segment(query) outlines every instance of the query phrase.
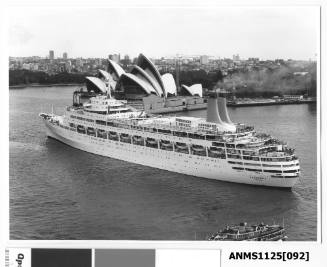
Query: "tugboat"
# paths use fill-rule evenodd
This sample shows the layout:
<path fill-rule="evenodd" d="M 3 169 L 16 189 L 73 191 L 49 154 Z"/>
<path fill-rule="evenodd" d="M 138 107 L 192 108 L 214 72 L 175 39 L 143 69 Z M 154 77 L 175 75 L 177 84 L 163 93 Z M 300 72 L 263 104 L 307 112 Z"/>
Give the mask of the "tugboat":
<path fill-rule="evenodd" d="M 231 226 L 227 226 L 222 230 L 220 230 L 216 233 L 210 236 L 208 240 L 213 241 L 280 241 L 278 240 L 284 241 L 287 239 L 286 232 L 284 227 L 279 225 L 266 225 L 262 223 L 255 225 L 248 226 L 246 222 L 243 222 L 238 225 Z"/>

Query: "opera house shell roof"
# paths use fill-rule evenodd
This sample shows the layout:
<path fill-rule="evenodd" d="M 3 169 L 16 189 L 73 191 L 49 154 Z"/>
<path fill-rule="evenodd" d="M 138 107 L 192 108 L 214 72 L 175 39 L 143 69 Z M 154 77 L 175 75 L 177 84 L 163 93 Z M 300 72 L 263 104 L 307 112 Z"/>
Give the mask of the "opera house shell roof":
<path fill-rule="evenodd" d="M 126 94 L 131 94 L 140 95 L 144 94 L 146 95 L 153 94 L 157 94 L 155 90 L 150 84 L 138 77 L 130 73 L 126 73 L 122 74 L 117 85 L 119 87 L 123 87 L 123 88 L 126 92 Z"/>
<path fill-rule="evenodd" d="M 152 79 L 155 85 L 155 90 L 156 90 L 158 95 L 160 96 L 164 96 L 165 94 L 165 90 L 164 85 L 159 72 L 150 59 L 149 59 L 142 54 L 140 54 L 138 58 L 138 60 L 137 65 L 145 71 Z"/>
<path fill-rule="evenodd" d="M 90 91 L 94 91 L 96 93 L 106 93 L 107 89 L 106 84 L 104 81 L 99 78 L 95 77 L 86 77 L 86 82 L 87 90 Z"/>
<path fill-rule="evenodd" d="M 108 62 L 108 72 L 112 75 L 114 76 L 114 80 L 118 80 L 119 79 L 121 75 L 125 73 L 124 69 L 117 63 L 114 61 L 109 59 Z"/>
<path fill-rule="evenodd" d="M 88 91 L 93 91 L 97 93 L 106 93 L 107 90 L 114 91 L 121 93 L 123 92 L 129 99 L 138 99 L 151 94 L 160 97 L 177 96 L 177 90 L 175 81 L 173 75 L 169 73 L 164 74 L 161 76 L 158 70 L 149 58 L 140 53 L 137 62 L 137 64 L 132 67 L 129 73 L 125 72 L 123 68 L 119 64 L 112 60 L 108 60 L 108 71 L 99 70 L 98 77 L 86 77 L 86 82 Z M 197 95 L 202 97 L 202 84 L 196 84 L 191 86 L 182 85 L 182 89 L 186 95 Z"/>
<path fill-rule="evenodd" d="M 203 93 L 202 86 L 201 84 L 195 84 L 191 86 L 181 85 L 181 89 L 183 94 L 190 95 L 194 96 L 197 95 L 201 97 L 202 97 L 202 91 Z"/>
<path fill-rule="evenodd" d="M 99 78 L 104 80 L 106 81 L 111 79 L 111 75 L 106 71 L 99 69 L 98 72 L 98 76 Z"/>
<path fill-rule="evenodd" d="M 177 90 L 175 81 L 173 75 L 171 73 L 167 73 L 162 75 L 162 79 L 165 89 L 165 97 L 170 96 L 168 95 L 175 96 L 177 95 Z"/>

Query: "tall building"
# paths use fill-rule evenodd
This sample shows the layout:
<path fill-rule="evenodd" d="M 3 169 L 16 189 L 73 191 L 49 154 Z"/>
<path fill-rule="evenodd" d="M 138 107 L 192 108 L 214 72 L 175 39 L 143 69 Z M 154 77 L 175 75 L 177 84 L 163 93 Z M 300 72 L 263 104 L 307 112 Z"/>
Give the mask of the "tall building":
<path fill-rule="evenodd" d="M 130 65 L 131 61 L 128 55 L 125 55 L 123 59 L 121 60 L 121 64 L 125 66 L 126 66 Z"/>
<path fill-rule="evenodd" d="M 235 54 L 237 55 L 233 55 L 233 61 L 239 61 L 240 59 L 240 58 L 239 54 Z"/>
<path fill-rule="evenodd" d="M 67 52 L 64 52 L 63 55 L 63 59 L 68 59 L 68 55 Z"/>
<path fill-rule="evenodd" d="M 200 64 L 203 64 L 204 65 L 209 63 L 209 57 L 207 55 L 204 55 L 200 56 Z"/>
<path fill-rule="evenodd" d="M 120 54 L 110 54 L 109 57 L 109 59 L 115 61 L 116 63 L 120 63 Z"/>
<path fill-rule="evenodd" d="M 49 52 L 49 59 L 52 60 L 54 59 L 54 52 L 55 51 L 51 50 Z"/>

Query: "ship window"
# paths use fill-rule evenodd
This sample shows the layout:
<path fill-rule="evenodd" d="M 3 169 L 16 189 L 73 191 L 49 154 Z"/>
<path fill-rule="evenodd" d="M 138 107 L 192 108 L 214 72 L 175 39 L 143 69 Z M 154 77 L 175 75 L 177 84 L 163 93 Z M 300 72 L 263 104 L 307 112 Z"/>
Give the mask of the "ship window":
<path fill-rule="evenodd" d="M 239 155 L 234 155 L 228 154 L 228 158 L 242 159 L 241 158 L 241 156 Z"/>
<path fill-rule="evenodd" d="M 236 164 L 240 165 L 244 164 L 242 162 L 228 161 L 228 163 L 232 164 Z"/>
<path fill-rule="evenodd" d="M 177 132 L 177 131 L 173 133 L 173 135 L 181 137 L 187 137 L 188 134 L 185 132 Z"/>
<path fill-rule="evenodd" d="M 257 169 L 245 168 L 245 170 L 250 171 L 256 171 L 261 172 L 261 169 Z"/>
<path fill-rule="evenodd" d="M 238 144 L 237 143 L 236 148 L 244 148 L 246 146 L 243 144 Z"/>
<path fill-rule="evenodd" d="M 264 170 L 264 172 L 275 173 L 282 173 L 282 171 L 280 170 Z"/>
<path fill-rule="evenodd" d="M 262 166 L 267 167 L 281 167 L 281 165 L 274 165 L 266 164 L 262 164 Z"/>
<path fill-rule="evenodd" d="M 232 169 L 240 170 L 244 170 L 244 168 L 240 167 L 232 167 Z"/>
<path fill-rule="evenodd" d="M 298 164 L 283 164 L 283 167 L 291 167 L 298 166 Z"/>
<path fill-rule="evenodd" d="M 261 166 L 261 164 L 253 163 L 244 163 L 244 165 L 255 166 Z M 271 166 L 271 165 L 270 164 L 270 166 Z"/>
<path fill-rule="evenodd" d="M 235 148 L 235 144 L 228 144 L 227 142 L 226 147 L 231 148 Z"/>
<path fill-rule="evenodd" d="M 217 136 L 213 135 L 206 135 L 206 140 L 216 140 L 219 138 Z"/>
<path fill-rule="evenodd" d="M 171 130 L 159 129 L 158 128 L 158 132 L 166 134 L 170 134 L 171 132 Z"/>
<path fill-rule="evenodd" d="M 295 173 L 299 171 L 300 170 L 295 170 L 297 169 L 293 170 L 287 170 L 283 172 L 285 173 Z"/>
<path fill-rule="evenodd" d="M 214 146 L 221 147 L 225 147 L 225 144 L 224 143 L 214 142 L 211 144 Z"/>
<path fill-rule="evenodd" d="M 96 124 L 105 125 L 106 125 L 106 122 L 101 120 L 96 120 Z"/>

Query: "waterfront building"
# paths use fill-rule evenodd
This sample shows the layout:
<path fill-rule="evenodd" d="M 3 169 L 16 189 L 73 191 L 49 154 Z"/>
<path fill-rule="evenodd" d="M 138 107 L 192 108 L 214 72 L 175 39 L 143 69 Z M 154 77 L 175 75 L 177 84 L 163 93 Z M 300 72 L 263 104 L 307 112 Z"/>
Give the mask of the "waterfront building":
<path fill-rule="evenodd" d="M 117 63 L 113 59 L 108 59 L 107 71 L 99 70 L 98 80 L 92 79 L 87 79 L 86 83 L 87 85 L 88 91 L 93 91 L 100 94 L 106 82 L 106 86 L 110 88 L 110 92 L 115 94 L 116 97 L 120 99 L 137 100 L 141 100 L 147 96 L 153 95 L 164 98 L 175 96 L 177 95 L 177 90 L 176 83 L 172 74 L 168 73 L 161 75 L 156 67 L 151 60 L 142 54 L 140 54 L 137 61 L 137 64 L 132 66 L 129 72 L 127 72 Z M 189 87 L 184 84 L 185 94 L 187 96 L 198 96 L 202 97 L 202 85 L 197 84 Z M 98 86 L 99 88 L 94 88 L 94 86 Z"/>
<path fill-rule="evenodd" d="M 109 60 L 111 60 L 117 63 L 120 63 L 120 54 L 111 54 L 108 56 Z"/>
<path fill-rule="evenodd" d="M 49 52 L 49 58 L 50 60 L 54 60 L 54 52 L 55 51 L 51 50 Z"/>
<path fill-rule="evenodd" d="M 63 59 L 66 60 L 68 59 L 68 56 L 67 52 L 64 52 L 63 55 Z"/>
<path fill-rule="evenodd" d="M 235 54 L 237 55 L 233 55 L 233 61 L 240 61 L 240 57 L 239 54 Z"/>
<path fill-rule="evenodd" d="M 207 55 L 203 55 L 201 56 L 200 57 L 200 64 L 205 65 L 209 63 L 209 57 Z"/>

